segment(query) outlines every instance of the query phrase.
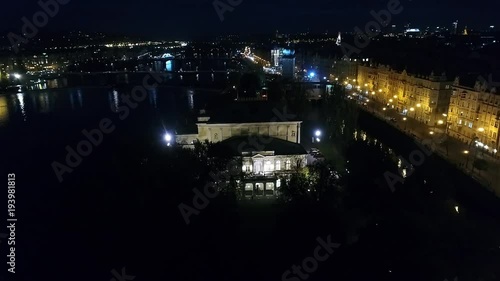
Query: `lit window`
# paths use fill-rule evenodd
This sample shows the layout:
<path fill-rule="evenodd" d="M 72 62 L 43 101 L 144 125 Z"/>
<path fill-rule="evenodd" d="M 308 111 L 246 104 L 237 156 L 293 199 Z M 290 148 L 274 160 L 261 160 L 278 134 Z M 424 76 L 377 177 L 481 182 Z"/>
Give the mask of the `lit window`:
<path fill-rule="evenodd" d="M 264 170 L 267 171 L 272 171 L 272 166 L 271 161 L 266 161 L 264 165 Z"/>
<path fill-rule="evenodd" d="M 291 161 L 290 160 L 286 160 L 285 165 L 285 170 L 290 170 L 291 168 Z"/>
<path fill-rule="evenodd" d="M 275 166 L 275 170 L 280 170 L 281 168 L 281 164 L 280 160 L 277 160 Z"/>

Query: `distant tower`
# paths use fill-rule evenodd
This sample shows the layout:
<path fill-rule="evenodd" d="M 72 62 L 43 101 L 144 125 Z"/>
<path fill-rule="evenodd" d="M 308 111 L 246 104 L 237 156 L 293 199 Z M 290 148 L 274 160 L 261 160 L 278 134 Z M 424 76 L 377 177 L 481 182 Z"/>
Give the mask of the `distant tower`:
<path fill-rule="evenodd" d="M 463 35 L 468 35 L 467 26 L 465 26 L 463 33 Z"/>
<path fill-rule="evenodd" d="M 455 20 L 457 21 L 453 22 L 452 27 L 453 25 L 452 33 L 456 35 L 457 33 L 458 35 L 458 20 Z"/>
<path fill-rule="evenodd" d="M 341 34 L 339 31 L 338 36 L 336 41 L 336 45 L 339 46 L 341 45 Z"/>

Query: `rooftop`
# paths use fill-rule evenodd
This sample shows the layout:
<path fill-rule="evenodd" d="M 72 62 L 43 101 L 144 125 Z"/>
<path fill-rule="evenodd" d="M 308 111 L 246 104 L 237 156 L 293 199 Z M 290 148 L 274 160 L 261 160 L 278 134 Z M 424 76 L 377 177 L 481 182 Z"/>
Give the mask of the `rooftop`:
<path fill-rule="evenodd" d="M 243 152 L 273 151 L 275 155 L 300 155 L 307 154 L 306 150 L 300 144 L 279 139 L 270 137 L 263 137 L 261 141 L 258 136 L 240 136 L 236 137 L 233 137 L 216 144 L 224 148 L 229 150 L 232 155 L 237 156 L 241 156 Z"/>

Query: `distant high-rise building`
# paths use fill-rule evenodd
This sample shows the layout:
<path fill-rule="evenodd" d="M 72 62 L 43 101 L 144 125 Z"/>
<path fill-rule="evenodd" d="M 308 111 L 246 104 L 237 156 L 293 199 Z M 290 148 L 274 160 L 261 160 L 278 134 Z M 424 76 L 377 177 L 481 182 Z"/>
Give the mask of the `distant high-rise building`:
<path fill-rule="evenodd" d="M 281 48 L 276 48 L 271 50 L 271 65 L 274 67 L 279 67 L 281 63 L 281 59 L 283 55 L 283 49 Z"/>
<path fill-rule="evenodd" d="M 463 33 L 463 35 L 468 35 L 467 26 L 465 26 Z"/>
<path fill-rule="evenodd" d="M 281 60 L 282 62 L 282 73 L 283 77 L 289 78 L 292 79 L 294 78 L 295 70 L 295 51 L 290 49 L 284 49 L 283 51 L 283 55 Z"/>
<path fill-rule="evenodd" d="M 338 36 L 336 41 L 336 45 L 339 46 L 340 46 L 342 41 L 341 37 L 341 33 L 339 31 Z"/>

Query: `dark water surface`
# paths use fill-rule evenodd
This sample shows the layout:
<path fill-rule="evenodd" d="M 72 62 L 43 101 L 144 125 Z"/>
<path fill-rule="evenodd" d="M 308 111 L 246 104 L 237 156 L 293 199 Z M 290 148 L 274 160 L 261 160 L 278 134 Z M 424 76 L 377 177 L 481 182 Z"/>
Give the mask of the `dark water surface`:
<path fill-rule="evenodd" d="M 129 181 L 134 166 L 154 147 L 161 145 L 164 133 L 182 125 L 210 101 L 219 97 L 216 93 L 172 87 L 161 87 L 148 93 L 148 97 L 122 121 L 116 109 L 123 105 L 118 96 L 129 91 L 130 86 L 117 90 L 107 87 L 85 87 L 36 91 L 0 96 L 0 144 L 2 148 L 1 166 L 4 173 L 16 173 L 17 245 L 17 280 L 111 280 L 110 270 L 124 267 L 139 280 L 280 280 L 283 272 L 312 254 L 319 236 L 326 236 L 336 224 L 314 211 L 304 208 L 301 212 L 284 210 L 271 203 L 262 204 L 207 208 L 206 218 L 212 215 L 220 219 L 203 223 L 203 214 L 190 226 L 185 226 L 175 203 L 182 200 L 166 196 L 155 199 L 154 214 L 146 212 L 139 206 L 127 206 L 141 201 L 121 201 L 113 192 L 123 190 L 133 199 L 133 182 Z M 378 208 L 376 214 L 354 228 L 350 242 L 342 241 L 343 247 L 311 275 L 311 280 L 326 280 L 333 276 L 341 280 L 441 280 L 450 275 L 461 276 L 460 280 L 500 280 L 500 275 L 493 275 L 495 265 L 500 264 L 499 205 L 496 199 L 474 182 L 437 157 L 429 157 L 421 167 L 398 168 L 398 155 L 407 156 L 418 147 L 392 128 L 363 114 L 353 147 L 348 154 L 349 184 L 359 189 L 359 200 L 350 203 L 353 209 L 370 209 L 375 202 L 387 202 L 387 210 Z M 113 133 L 104 135 L 102 142 L 59 182 L 51 166 L 54 161 L 65 163 L 67 145 L 75 149 L 80 141 L 86 139 L 81 130 L 95 130 L 103 118 L 109 118 L 116 127 Z M 388 169 L 401 175 L 409 173 L 413 168 L 414 172 L 394 193 L 388 192 L 382 197 L 369 191 Z M 183 178 L 172 178 L 172 183 L 182 185 Z M 158 167 L 159 174 L 169 167 Z M 6 250 L 6 244 L 2 242 L 2 250 Z"/>

